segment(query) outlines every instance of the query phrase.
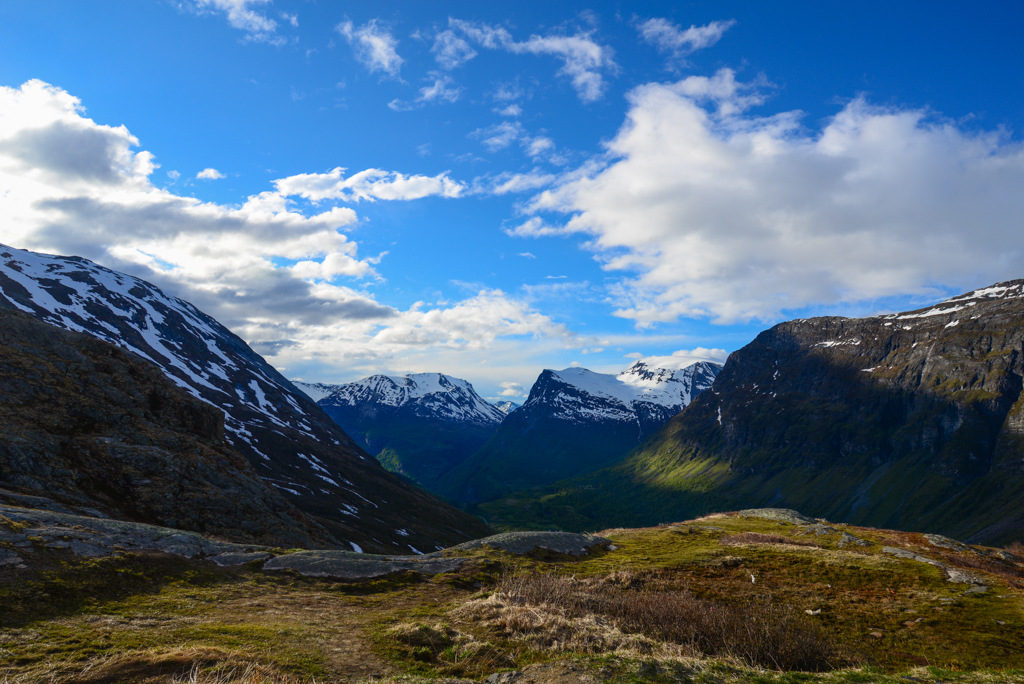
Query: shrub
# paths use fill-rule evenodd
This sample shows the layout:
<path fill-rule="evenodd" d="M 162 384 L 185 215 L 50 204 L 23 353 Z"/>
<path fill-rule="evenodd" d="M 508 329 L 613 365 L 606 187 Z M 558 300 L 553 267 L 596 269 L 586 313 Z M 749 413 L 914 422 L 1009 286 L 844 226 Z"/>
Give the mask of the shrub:
<path fill-rule="evenodd" d="M 619 574 L 596 580 L 585 580 L 549 574 L 505 575 L 490 603 L 500 602 L 509 608 L 493 616 L 492 622 L 515 634 L 546 634 L 548 643 L 594 642 L 597 637 L 567 634 L 566 629 L 584 630 L 605 623 L 605 645 L 617 643 L 650 648 L 649 642 L 624 639 L 624 635 L 637 635 L 682 647 L 688 654 L 739 658 L 751 665 L 780 670 L 824 671 L 832 669 L 848 659 L 841 654 L 835 640 L 817 625 L 790 607 L 776 605 L 767 599 L 735 604 L 725 604 L 701 599 L 685 591 L 655 591 L 632 588 L 643 582 Z"/>

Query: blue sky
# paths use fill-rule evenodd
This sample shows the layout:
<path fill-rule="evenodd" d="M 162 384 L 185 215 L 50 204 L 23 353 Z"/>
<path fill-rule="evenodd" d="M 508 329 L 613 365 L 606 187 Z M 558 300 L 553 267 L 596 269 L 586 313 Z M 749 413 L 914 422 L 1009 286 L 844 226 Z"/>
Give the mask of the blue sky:
<path fill-rule="evenodd" d="M 440 371 L 468 379 L 487 396 L 521 399 L 540 370 L 578 364 L 600 371 L 618 371 L 639 357 L 680 365 L 699 358 L 721 358 L 778 320 L 815 315 L 857 315 L 922 306 L 949 294 L 1024 275 L 1024 150 L 1024 47 L 1017 34 L 1024 10 L 1007 2 L 980 8 L 962 3 L 760 3 L 756 2 L 542 3 L 339 3 L 302 0 L 58 1 L 0 4 L 0 209 L 7 216 L 0 241 L 16 247 L 83 256 L 151 280 L 224 321 L 290 377 L 314 381 L 347 381 L 376 372 Z"/>

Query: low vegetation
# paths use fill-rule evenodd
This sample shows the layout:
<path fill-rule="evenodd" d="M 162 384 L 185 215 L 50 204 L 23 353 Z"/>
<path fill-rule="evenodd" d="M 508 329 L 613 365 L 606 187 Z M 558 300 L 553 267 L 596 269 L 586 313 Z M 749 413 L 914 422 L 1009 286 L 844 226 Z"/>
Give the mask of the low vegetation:
<path fill-rule="evenodd" d="M 26 553 L 28 568 L 0 567 L 0 683 L 121 682 L 223 684 L 481 680 L 498 671 L 517 670 L 554 682 L 576 682 L 584 675 L 612 684 L 651 681 L 664 683 L 931 682 L 1024 681 L 1024 567 L 1019 544 L 1000 554 L 934 546 L 920 534 L 841 526 L 819 529 L 769 520 L 720 515 L 654 528 L 605 530 L 613 546 L 579 558 L 541 550 L 522 556 L 485 548 L 462 553 L 471 558 L 457 572 L 428 577 L 406 572 L 371 581 L 343 581 L 260 571 L 259 563 L 233 568 L 158 554 L 130 554 L 104 559 L 80 559 L 60 548 Z M 942 567 L 881 552 L 888 545 L 972 574 L 981 585 L 949 582 Z M 845 532 L 871 544 L 839 546 Z"/>

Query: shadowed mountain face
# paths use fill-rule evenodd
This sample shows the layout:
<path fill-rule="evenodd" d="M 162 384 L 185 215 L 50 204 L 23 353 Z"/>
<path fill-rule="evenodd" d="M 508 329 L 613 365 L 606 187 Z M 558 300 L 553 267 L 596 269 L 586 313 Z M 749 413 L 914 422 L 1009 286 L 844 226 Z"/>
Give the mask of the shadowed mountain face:
<path fill-rule="evenodd" d="M 486 526 L 383 470 L 308 398 L 231 332 L 187 302 L 167 295 L 145 281 L 109 270 L 81 258 L 51 256 L 0 246 L 0 308 L 21 310 L 45 322 L 105 340 L 156 364 L 173 382 L 192 395 L 224 411 L 224 441 L 246 457 L 259 476 L 295 506 L 317 520 L 340 543 L 354 543 L 367 550 L 394 551 L 413 547 L 426 551 L 486 534 Z"/>
<path fill-rule="evenodd" d="M 602 374 L 574 367 L 562 371 L 544 370 L 534 384 L 524 405 L 508 415 L 485 446 L 441 481 L 437 491 L 456 500 L 471 502 L 490 500 L 521 488 L 540 486 L 565 478 L 595 470 L 620 460 L 711 384 L 721 367 L 716 364 L 701 362 L 680 370 L 652 368 L 639 361 L 619 375 Z"/>
<path fill-rule="evenodd" d="M 479 396 L 469 382 L 438 373 L 421 373 L 398 377 L 375 375 L 350 383 L 338 385 L 295 383 L 306 393 L 361 446 L 376 457 L 389 471 L 406 476 L 431 490 L 440 478 L 483 446 L 506 414 Z"/>
<path fill-rule="evenodd" d="M 20 312 L 0 309 L 0 484 L 0 501 L 20 505 L 36 503 L 23 495 L 41 496 L 82 512 L 200 532 L 236 541 L 291 547 L 334 545 L 338 543 L 327 531 L 270 488 L 258 476 L 243 456 L 224 442 L 223 412 L 176 387 L 157 367 L 106 342 L 51 326 Z"/>
<path fill-rule="evenodd" d="M 797 508 L 808 514 L 856 524 L 936 532 L 978 541 L 1000 542 L 1024 537 L 1024 281 L 1011 281 L 963 295 L 924 310 L 863 319 L 821 318 L 785 322 L 759 335 L 752 343 L 732 354 L 710 392 L 705 392 L 621 465 L 575 481 L 548 502 L 552 518 L 573 518 L 572 526 L 649 523 L 717 510 L 767 505 Z M 512 512 L 489 512 L 499 519 Z"/>

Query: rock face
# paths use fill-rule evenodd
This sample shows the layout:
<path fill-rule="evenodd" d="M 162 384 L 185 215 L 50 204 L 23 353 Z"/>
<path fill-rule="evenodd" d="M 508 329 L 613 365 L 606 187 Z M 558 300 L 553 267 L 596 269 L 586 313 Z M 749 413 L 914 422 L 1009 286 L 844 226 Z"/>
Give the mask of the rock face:
<path fill-rule="evenodd" d="M 376 375 L 351 383 L 336 385 L 296 383 L 340 426 L 389 470 L 406 476 L 431 489 L 440 478 L 475 452 L 490 438 L 505 415 L 500 409 L 481 398 L 467 381 L 437 373 L 423 373 L 397 377 Z"/>
<path fill-rule="evenodd" d="M 1011 281 L 961 295 L 926 309 L 863 319 L 829 317 L 792 321 L 775 326 L 729 357 L 711 392 L 705 392 L 622 465 L 577 483 L 556 502 L 602 520 L 616 510 L 618 525 L 678 518 L 705 512 L 756 506 L 790 507 L 812 516 L 864 525 L 941 533 L 974 542 L 1001 543 L 1024 537 L 1024 281 Z"/>
<path fill-rule="evenodd" d="M 288 547 L 338 543 L 322 528 L 258 478 L 246 458 L 224 442 L 223 412 L 181 390 L 154 366 L 110 344 L 80 333 L 65 331 L 18 312 L 0 309 L 0 492 L 0 500 L 47 506 L 46 500 L 32 501 L 23 495 L 42 495 L 54 502 L 96 514 L 200 532 L 239 541 Z"/>
<path fill-rule="evenodd" d="M 531 389 L 528 400 L 502 422 L 494 436 L 482 449 L 443 480 L 438 491 L 454 499 L 467 502 L 489 500 L 518 489 L 541 485 L 595 470 L 621 459 L 712 384 L 722 366 L 702 361 L 681 370 L 652 368 L 639 361 L 617 375 L 602 374 L 580 368 L 543 371 Z"/>
<path fill-rule="evenodd" d="M 224 411 L 224 441 L 243 455 L 261 478 L 295 506 L 318 522 L 340 544 L 354 543 L 369 550 L 392 551 L 414 545 L 428 550 L 487 534 L 487 528 L 477 519 L 462 513 L 383 470 L 375 460 L 360 449 L 322 410 L 231 332 L 187 302 L 167 295 L 145 281 L 109 270 L 81 258 L 51 256 L 0 246 L 0 308 L 24 311 L 42 321 L 108 341 L 156 365 L 172 381 L 195 398 Z"/>

